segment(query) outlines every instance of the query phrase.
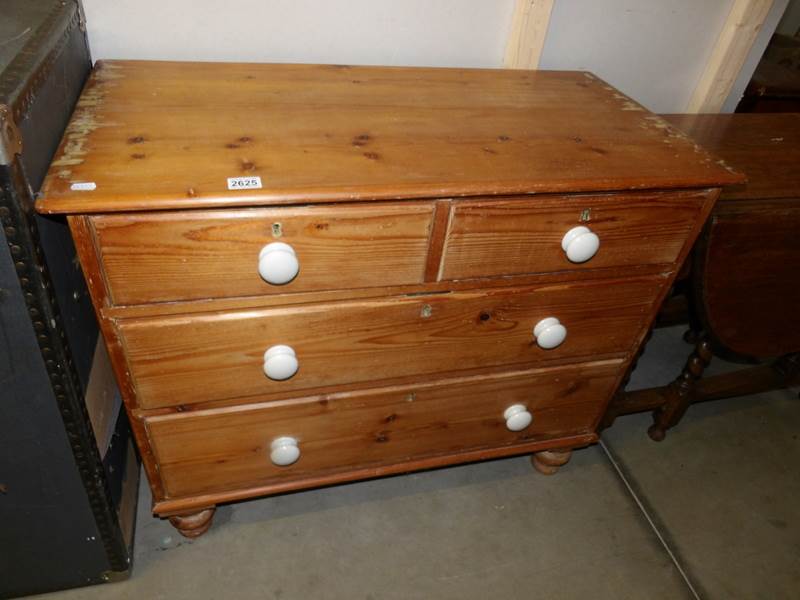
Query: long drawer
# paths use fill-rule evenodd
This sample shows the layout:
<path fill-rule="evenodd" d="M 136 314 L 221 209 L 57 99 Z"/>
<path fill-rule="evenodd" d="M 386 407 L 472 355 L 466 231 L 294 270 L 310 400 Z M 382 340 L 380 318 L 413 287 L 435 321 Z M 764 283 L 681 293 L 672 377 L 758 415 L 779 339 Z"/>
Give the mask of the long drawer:
<path fill-rule="evenodd" d="M 710 192 L 673 192 L 668 193 L 593 195 L 574 195 L 538 198 L 519 198 L 505 201 L 481 200 L 453 203 L 439 278 L 445 280 L 653 264 L 669 264 L 676 260 L 687 238 L 694 227 L 703 204 L 710 198 Z M 561 241 L 572 228 L 584 226 L 599 239 L 599 247 L 594 255 L 583 262 L 571 262 Z M 574 241 L 573 251 L 579 261 L 587 256 L 579 246 L 588 240 Z"/>
<path fill-rule="evenodd" d="M 262 486 L 289 480 L 297 481 L 327 473 L 386 464 L 439 455 L 453 454 L 473 449 L 506 446 L 593 430 L 596 421 L 614 387 L 621 369 L 621 361 L 608 361 L 457 381 L 448 385 L 415 386 L 311 398 L 292 402 L 257 404 L 148 418 L 145 422 L 167 497 L 177 497 Z M 300 457 L 289 466 L 278 466 L 272 463 L 272 441 L 288 437 L 294 439 Z M 507 408 L 520 403 L 532 416 L 532 423 L 521 431 L 509 431 L 504 414 Z"/>
<path fill-rule="evenodd" d="M 117 328 L 127 351 L 128 366 L 137 391 L 139 407 L 151 408 L 268 394 L 287 396 L 315 389 L 328 390 L 333 386 L 478 368 L 523 365 L 534 366 L 542 362 L 614 355 L 631 350 L 647 319 L 664 281 L 660 276 L 627 279 L 577 282 L 530 287 L 397 297 L 300 306 L 223 312 L 160 318 L 119 319 Z M 299 367 L 293 377 L 276 381 L 265 376 L 265 351 L 276 346 L 288 346 L 294 351 Z M 557 347 L 545 350 L 535 342 L 532 331 L 538 322 L 554 316 L 566 330 L 566 339 Z"/>
<path fill-rule="evenodd" d="M 90 219 L 111 299 L 117 304 L 127 304 L 243 296 L 419 283 L 423 280 L 433 207 L 431 202 L 407 202 L 400 204 L 387 204 L 177 212 L 95 216 Z M 297 275 L 287 283 L 272 283 L 261 274 L 276 268 L 282 276 L 289 267 L 279 262 L 296 260 Z M 288 244 L 294 253 L 294 259 L 283 253 L 273 256 L 275 263 L 262 263 L 262 249 L 274 243 Z"/>

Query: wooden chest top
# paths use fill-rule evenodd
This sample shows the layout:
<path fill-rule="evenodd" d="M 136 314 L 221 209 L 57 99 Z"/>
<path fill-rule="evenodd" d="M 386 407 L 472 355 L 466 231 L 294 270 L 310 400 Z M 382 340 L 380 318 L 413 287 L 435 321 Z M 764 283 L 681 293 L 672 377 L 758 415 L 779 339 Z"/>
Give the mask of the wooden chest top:
<path fill-rule="evenodd" d="M 739 182 L 742 178 L 668 124 L 590 73 L 533 71 L 292 65 L 108 61 L 97 64 L 53 162 L 37 209 L 46 213 L 76 213 L 309 203 L 361 200 L 669 188 L 712 187 Z M 259 177 L 261 188 L 229 190 L 229 177 Z"/>

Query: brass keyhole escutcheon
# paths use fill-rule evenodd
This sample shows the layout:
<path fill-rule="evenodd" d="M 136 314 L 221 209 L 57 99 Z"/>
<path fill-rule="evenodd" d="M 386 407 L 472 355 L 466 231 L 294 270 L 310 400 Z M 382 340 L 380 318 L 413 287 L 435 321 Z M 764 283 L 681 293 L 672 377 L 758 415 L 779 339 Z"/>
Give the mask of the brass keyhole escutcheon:
<path fill-rule="evenodd" d="M 580 217 L 580 222 L 589 222 L 591 219 L 591 208 L 587 208 L 582 210 Z"/>
<path fill-rule="evenodd" d="M 273 237 L 278 238 L 282 237 L 282 227 L 281 223 L 273 223 L 271 226 L 272 233 Z"/>

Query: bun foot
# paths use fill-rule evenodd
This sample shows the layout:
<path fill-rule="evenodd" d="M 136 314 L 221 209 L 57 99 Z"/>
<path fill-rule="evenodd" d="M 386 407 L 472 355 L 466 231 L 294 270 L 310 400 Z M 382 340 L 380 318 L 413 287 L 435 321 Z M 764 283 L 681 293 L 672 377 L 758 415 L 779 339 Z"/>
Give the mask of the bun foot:
<path fill-rule="evenodd" d="M 178 531 L 183 536 L 189 538 L 197 538 L 206 532 L 210 528 L 216 508 L 212 507 L 198 512 L 186 515 L 175 515 L 169 517 L 169 521 Z"/>
<path fill-rule="evenodd" d="M 572 450 L 547 450 L 534 453 L 531 456 L 531 461 L 534 468 L 540 473 L 546 475 L 552 475 L 556 473 L 560 467 L 566 464 L 571 459 Z"/>
<path fill-rule="evenodd" d="M 647 432 L 649 437 L 654 441 L 659 442 L 665 440 L 666 430 L 662 428 L 655 424 L 653 424 L 648 428 Z"/>

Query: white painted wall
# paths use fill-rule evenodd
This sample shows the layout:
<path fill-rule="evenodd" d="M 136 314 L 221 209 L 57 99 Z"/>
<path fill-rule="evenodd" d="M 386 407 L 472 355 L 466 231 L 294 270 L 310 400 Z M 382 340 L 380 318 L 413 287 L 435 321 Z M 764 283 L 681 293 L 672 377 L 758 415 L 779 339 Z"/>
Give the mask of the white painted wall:
<path fill-rule="evenodd" d="M 483 67 L 501 67 L 514 0 L 225 0 L 84 0 L 90 43 L 94 58 L 120 58 L 411 65 Z M 542 68 L 591 70 L 656 112 L 683 112 L 733 0 L 556 0 L 541 63 Z M 751 61 L 753 69 L 761 52 Z"/>
<path fill-rule="evenodd" d="M 731 6 L 730 0 L 556 0 L 540 64 L 541 69 L 585 69 L 593 72 L 656 113 L 683 112 L 688 102 Z"/>
<path fill-rule="evenodd" d="M 243 61 L 486 67 L 500 66 L 514 2 L 510 0 L 224 0 L 84 0 L 90 44 L 94 58 L 122 58 Z"/>

